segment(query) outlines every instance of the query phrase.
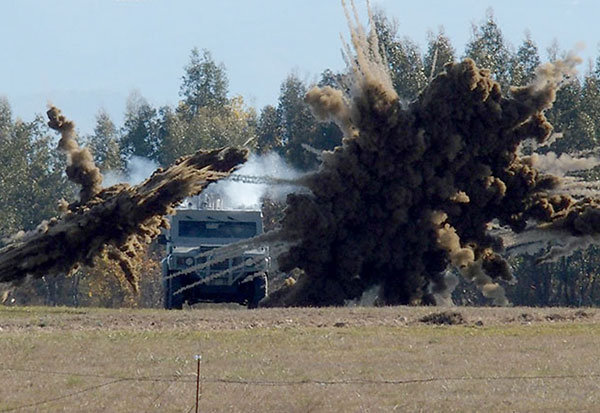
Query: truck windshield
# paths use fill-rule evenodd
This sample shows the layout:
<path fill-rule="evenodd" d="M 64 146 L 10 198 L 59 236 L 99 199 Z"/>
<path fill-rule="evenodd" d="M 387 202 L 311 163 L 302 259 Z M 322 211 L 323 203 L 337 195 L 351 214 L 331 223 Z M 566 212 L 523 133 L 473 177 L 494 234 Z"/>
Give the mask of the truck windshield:
<path fill-rule="evenodd" d="M 256 223 L 252 222 L 213 222 L 195 221 L 183 220 L 179 222 L 179 237 L 186 237 L 211 238 L 237 238 L 239 239 L 250 238 L 256 235 Z"/>

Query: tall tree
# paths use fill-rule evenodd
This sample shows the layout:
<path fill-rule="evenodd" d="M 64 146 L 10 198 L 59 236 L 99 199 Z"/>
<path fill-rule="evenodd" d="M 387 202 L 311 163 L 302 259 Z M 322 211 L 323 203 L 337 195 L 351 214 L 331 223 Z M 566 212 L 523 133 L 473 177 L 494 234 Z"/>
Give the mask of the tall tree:
<path fill-rule="evenodd" d="M 12 110 L 8 101 L 5 97 L 0 96 L 0 136 L 7 136 L 12 126 Z"/>
<path fill-rule="evenodd" d="M 204 49 L 200 52 L 197 48 L 193 48 L 191 54 L 189 63 L 185 68 L 185 72 L 182 78 L 182 84 L 180 90 L 180 95 L 182 99 L 179 110 L 184 113 L 190 119 L 198 112 L 200 108 L 207 107 L 213 109 L 218 109 L 223 107 L 227 104 L 228 82 L 224 65 L 216 63 L 213 59 L 211 54 L 208 50 Z"/>
<path fill-rule="evenodd" d="M 262 154 L 273 150 L 282 146 L 281 137 L 280 122 L 277 110 L 273 105 L 266 105 L 263 109 L 258 120 L 257 129 L 257 151 Z"/>
<path fill-rule="evenodd" d="M 552 107 L 544 113 L 553 126 L 555 131 L 562 134 L 563 138 L 559 139 L 552 145 L 550 149 L 558 154 L 575 150 L 585 149 L 583 146 L 588 139 L 581 132 L 582 129 L 590 129 L 585 125 L 588 123 L 587 114 L 581 111 L 581 103 L 582 87 L 579 79 L 575 78 L 571 82 L 567 83 L 560 88 L 557 93 L 557 97 Z"/>
<path fill-rule="evenodd" d="M 600 87 L 599 80 L 591 71 L 584 76 L 581 92 L 580 100 L 574 127 L 575 127 L 574 134 L 578 134 L 577 150 L 596 148 L 598 140 L 600 139 Z"/>
<path fill-rule="evenodd" d="M 480 68 L 484 68 L 489 69 L 494 76 L 496 80 L 500 82 L 503 87 L 508 87 L 510 83 L 510 68 L 512 57 L 499 27 L 494 18 L 493 12 L 490 8 L 487 12 L 486 21 L 479 27 L 473 25 L 472 30 L 472 37 L 466 46 L 466 57 L 472 58 Z"/>
<path fill-rule="evenodd" d="M 193 152 L 193 143 L 190 139 L 186 139 L 187 122 L 178 114 L 167 105 L 159 109 L 158 134 L 160 145 L 157 158 L 160 165 L 165 166 L 169 165 L 180 156 Z"/>
<path fill-rule="evenodd" d="M 596 60 L 595 67 L 591 68 L 584 77 L 582 97 L 582 109 L 593 119 L 597 122 L 600 128 L 600 55 Z M 596 137 L 600 138 L 597 133 Z"/>
<path fill-rule="evenodd" d="M 121 152 L 126 159 L 133 155 L 156 160 L 160 144 L 157 137 L 157 112 L 138 92 L 133 91 L 128 98 L 126 109 L 124 125 L 121 130 Z"/>
<path fill-rule="evenodd" d="M 304 100 L 307 90 L 306 85 L 295 75 L 291 73 L 281 85 L 279 101 L 277 112 L 281 123 L 282 141 L 282 150 L 285 157 L 293 166 L 302 169 L 309 169 L 316 166 L 317 162 L 314 155 L 310 153 L 303 148 L 302 144 L 306 144 L 310 145 L 312 135 L 314 135 L 317 122 Z"/>
<path fill-rule="evenodd" d="M 304 170 L 316 168 L 321 160 L 312 151 L 306 149 L 306 145 L 318 150 L 329 150 L 341 144 L 342 134 L 338 127 L 333 122 L 323 123 L 317 121 L 305 100 L 307 85 L 292 73 L 282 84 L 276 114 L 271 114 L 272 120 L 278 122 L 279 126 L 276 130 L 280 138 L 281 146 L 280 150 L 288 162 L 297 168 Z M 326 70 L 322 75 L 318 86 L 344 87 L 341 76 Z"/>
<path fill-rule="evenodd" d="M 518 49 L 513 62 L 510 75 L 511 79 L 511 84 L 514 86 L 523 86 L 531 82 L 534 78 L 536 69 L 541 63 L 537 47 L 535 43 L 532 39 L 530 33 L 526 32 L 524 41 Z"/>
<path fill-rule="evenodd" d="M 63 173 L 64 161 L 60 159 L 56 150 L 52 148 L 54 141 L 42 119 L 38 118 L 31 122 L 24 122 L 18 119 L 12 120 L 10 107 L 5 101 L 0 103 L 0 194 L 0 239 L 19 230 L 32 230 L 43 220 L 57 215 L 56 202 L 62 197 L 72 198 L 72 187 L 67 183 Z"/>
<path fill-rule="evenodd" d="M 94 157 L 95 162 L 101 170 L 115 170 L 124 168 L 120 150 L 118 130 L 105 110 L 100 110 L 96 117 L 96 124 L 93 135 L 88 138 L 89 145 Z"/>
<path fill-rule="evenodd" d="M 431 79 L 441 72 L 442 72 L 445 64 L 455 60 L 455 51 L 449 38 L 445 35 L 443 27 L 440 27 L 437 35 L 434 35 L 433 32 L 429 32 L 428 37 L 428 44 L 427 51 L 424 57 L 424 66 L 425 74 Z"/>
<path fill-rule="evenodd" d="M 185 134 L 185 138 L 192 151 L 202 148 L 209 149 L 224 146 L 241 146 L 245 143 L 253 143 L 255 137 L 256 115 L 254 110 L 246 107 L 241 97 L 232 98 L 230 103 L 219 109 L 214 109 L 207 107 L 200 108 L 193 118 L 190 119 L 186 127 Z"/>
<path fill-rule="evenodd" d="M 224 66 L 213 61 L 210 51 L 193 48 L 190 61 L 186 66 L 180 90 L 181 100 L 175 112 L 168 108 L 161 108 L 155 127 L 160 145 L 157 156 L 160 163 L 165 165 L 182 155 L 191 153 L 199 149 L 208 149 L 230 145 L 240 146 L 244 144 L 256 146 L 256 133 L 257 117 L 253 108 L 247 107 L 243 99 L 239 95 L 230 99 L 227 96 L 227 79 Z"/>
<path fill-rule="evenodd" d="M 256 146 L 256 115 L 253 109 L 246 106 L 242 98 L 238 96 L 229 100 L 228 104 L 220 108 L 201 107 L 194 116 L 189 119 L 180 113 L 175 113 L 167 108 L 161 109 L 157 125 L 157 132 L 160 142 L 160 147 L 158 151 L 158 159 L 161 164 L 165 165 L 170 163 L 175 159 L 183 155 L 192 153 L 199 149 L 211 149 L 223 146 Z"/>
<path fill-rule="evenodd" d="M 419 48 L 413 41 L 408 38 L 399 39 L 398 34 L 397 23 L 388 19 L 383 12 L 374 13 L 374 22 L 375 28 L 379 41 L 380 52 L 387 62 L 393 85 L 400 97 L 410 101 L 414 100 L 425 86 L 427 81 L 427 76 L 423 64 L 423 60 Z"/>
<path fill-rule="evenodd" d="M 311 145 L 317 149 L 324 150 L 331 150 L 342 143 L 343 134 L 337 125 L 333 122 L 318 122 L 315 135 L 312 140 Z M 319 87 L 329 86 L 339 89 L 345 89 L 346 80 L 342 74 L 334 74 L 331 70 L 327 69 L 321 74 L 321 78 L 318 84 Z"/>

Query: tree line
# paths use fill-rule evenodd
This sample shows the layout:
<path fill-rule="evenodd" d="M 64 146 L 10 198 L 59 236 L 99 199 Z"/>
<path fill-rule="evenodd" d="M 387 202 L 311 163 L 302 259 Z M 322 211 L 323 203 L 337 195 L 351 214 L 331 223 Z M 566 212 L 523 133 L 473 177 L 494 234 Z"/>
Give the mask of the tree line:
<path fill-rule="evenodd" d="M 125 172 L 132 156 L 145 157 L 165 167 L 181 156 L 198 150 L 231 145 L 248 147 L 258 154 L 276 151 L 291 165 L 304 171 L 318 168 L 319 160 L 305 145 L 320 150 L 332 149 L 341 144 L 342 134 L 333 123 L 317 123 L 303 99 L 310 85 L 293 72 L 281 82 L 278 102 L 258 110 L 246 104 L 242 96 L 230 96 L 226 68 L 215 60 L 209 50 L 194 48 L 183 70 L 177 106 L 154 107 L 139 93 L 131 93 L 128 99 L 122 125 L 116 125 L 105 111 L 98 111 L 94 132 L 79 139 L 91 149 L 100 170 Z M 430 32 L 424 52 L 411 38 L 400 36 L 397 23 L 380 12 L 375 14 L 374 23 L 380 42 L 380 51 L 388 65 L 394 87 L 403 103 L 410 104 L 447 63 L 467 57 L 489 70 L 505 91 L 529 83 L 542 59 L 538 47 L 527 32 L 516 49 L 506 42 L 491 10 L 482 23 L 472 28 L 472 35 L 462 55 L 458 55 L 450 40 L 441 28 L 437 33 Z M 57 139 L 40 116 L 29 122 L 14 118 L 8 100 L 0 100 L 0 238 L 6 238 L 20 230 L 32 230 L 43 220 L 56 215 L 56 202 L 61 198 L 73 200 L 76 196 L 76 188 L 66 180 L 64 172 L 65 161 L 55 149 Z M 140 260 L 138 270 L 141 274 L 141 293 L 137 297 L 121 286 L 120 273 L 112 262 L 98 258 L 94 267 L 80 269 L 69 275 L 48 276 L 13 289 L 7 302 L 30 304 L 116 306 L 159 306 L 161 297 L 160 247 L 150 246 L 147 259 Z M 508 287 L 509 298 L 517 305 L 600 305 L 600 251 L 593 247 L 553 264 L 535 265 L 536 257 L 522 256 L 512 261 L 518 283 Z M 579 77 L 572 79 L 559 90 L 556 103 L 546 114 L 555 129 L 564 136 L 548 149 L 560 153 L 595 149 L 600 135 L 600 58 Z M 343 87 L 347 73 L 324 69 L 316 84 Z M 468 284 L 460 283 L 455 301 L 465 304 L 481 304 L 482 300 Z M 548 47 L 544 60 L 555 61 L 567 54 L 554 43 Z M 595 177 L 598 171 L 590 171 L 590 176 Z M 276 210 L 271 202 L 268 210 Z"/>

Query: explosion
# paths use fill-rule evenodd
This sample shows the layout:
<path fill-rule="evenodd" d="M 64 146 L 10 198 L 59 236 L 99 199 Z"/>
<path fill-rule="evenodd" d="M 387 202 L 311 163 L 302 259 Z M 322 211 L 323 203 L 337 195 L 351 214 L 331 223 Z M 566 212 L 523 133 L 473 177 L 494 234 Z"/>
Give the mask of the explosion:
<path fill-rule="evenodd" d="M 132 269 L 131 258 L 141 251 L 141 244 L 149 242 L 160 233 L 160 228 L 168 225 L 165 215 L 172 213 L 175 206 L 187 197 L 199 193 L 210 183 L 226 177 L 238 166 L 247 160 L 247 149 L 227 148 L 200 152 L 180 158 L 169 168 L 156 170 L 150 178 L 136 186 L 121 184 L 102 189 L 102 177 L 89 151 L 78 146 L 74 132 L 74 124 L 63 116 L 57 108 L 53 107 L 48 112 L 49 126 L 62 134 L 58 146 L 67 156 L 67 175 L 70 180 L 81 185 L 80 200 L 69 204 L 62 202 L 63 215 L 40 224 L 37 229 L 28 233 L 19 233 L 9 239 L 9 244 L 0 250 L 0 282 L 20 283 L 29 275 L 37 279 L 48 274 L 67 273 L 82 265 L 93 265 L 94 257 L 104 254 L 118 262 L 130 284 L 137 290 L 137 280 Z"/>
<path fill-rule="evenodd" d="M 302 268 L 306 272 L 294 285 L 276 292 L 266 304 L 306 306 L 321 305 L 343 305 L 345 300 L 356 299 L 373 286 L 380 286 L 380 300 L 386 304 L 436 304 L 448 299 L 457 281 L 446 268 L 454 267 L 496 305 L 508 305 L 503 288 L 497 281 L 513 282 L 513 276 L 503 254 L 506 244 L 500 231 L 491 231 L 492 224 L 511 234 L 513 245 L 528 241 L 542 249 L 551 238 L 565 245 L 552 247 L 544 259 L 551 259 L 598 240 L 600 229 L 600 211 L 596 199 L 572 197 L 567 190 L 560 191 L 565 179 L 537 170 L 534 164 L 543 162 L 539 156 L 520 156 L 520 144 L 527 140 L 539 146 L 550 139 L 552 129 L 544 115 L 555 99 L 557 89 L 573 71 L 580 59 L 569 55 L 565 60 L 541 66 L 533 83 L 527 87 L 513 88 L 506 97 L 487 69 L 479 69 L 472 60 L 449 64 L 407 108 L 403 108 L 378 51 L 378 42 L 373 30 L 369 35 L 349 18 L 354 54 L 349 58 L 352 81 L 342 91 L 329 87 L 315 87 L 305 96 L 316 117 L 336 122 L 345 135 L 342 146 L 323 154 L 321 169 L 302 180 L 311 193 L 289 194 L 279 236 L 293 245 L 278 258 L 281 271 Z M 565 163 L 578 163 L 565 158 Z"/>
<path fill-rule="evenodd" d="M 322 164 L 317 172 L 292 180 L 274 180 L 278 183 L 302 185 L 303 191 L 289 194 L 280 229 L 243 243 L 222 248 L 224 254 L 259 243 L 270 243 L 282 272 L 302 268 L 305 274 L 270 296 L 264 305 L 341 305 L 379 287 L 379 299 L 386 304 L 439 304 L 449 300 L 457 279 L 447 269 L 452 266 L 496 305 L 508 305 L 501 282 L 515 281 L 504 255 L 546 248 L 542 261 L 552 260 L 593 243 L 600 243 L 600 211 L 596 184 L 560 174 L 600 164 L 599 159 L 535 154 L 521 156 L 522 143 L 541 147 L 555 138 L 543 112 L 552 106 L 558 88 L 572 75 L 579 59 L 574 56 L 541 66 L 530 86 L 511 89 L 506 96 L 487 70 L 478 68 L 472 60 L 449 64 L 408 107 L 403 106 L 392 85 L 373 30 L 370 34 L 349 19 L 354 53 L 345 47 L 352 81 L 338 90 L 328 86 L 310 90 L 305 99 L 319 119 L 335 121 L 345 135 L 342 146 L 321 155 Z M 180 159 L 167 170 L 159 170 L 138 186 L 116 185 L 102 190 L 102 177 L 88 150 L 79 148 L 75 139 L 73 124 L 52 107 L 48 113 L 49 126 L 62 134 L 58 147 L 67 154 L 67 177 L 81 186 L 80 201 L 63 205 L 63 216 L 41 224 L 36 231 L 12 237 L 9 245 L 0 250 L 0 282 L 19 282 L 27 276 L 40 277 L 48 273 L 67 272 L 103 253 L 119 262 L 131 285 L 137 285 L 129 259 L 167 224 L 165 217 L 179 201 L 202 190 L 210 183 L 227 176 L 248 157 L 246 150 L 228 148 L 197 153 Z"/>

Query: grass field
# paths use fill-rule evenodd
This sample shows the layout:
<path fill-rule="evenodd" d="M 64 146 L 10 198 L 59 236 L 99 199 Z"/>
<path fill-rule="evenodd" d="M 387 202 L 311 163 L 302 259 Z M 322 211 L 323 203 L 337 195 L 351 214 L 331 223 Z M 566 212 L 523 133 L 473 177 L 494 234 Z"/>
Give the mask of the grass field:
<path fill-rule="evenodd" d="M 600 377 L 599 312 L 593 309 L 453 308 L 453 316 L 427 317 L 445 310 L 437 308 L 384 307 L 380 308 L 276 309 L 245 310 L 227 309 L 199 309 L 179 311 L 0 307 L 0 411 L 39 412 L 193 412 L 196 387 L 196 354 L 202 355 L 200 411 L 278 412 L 417 411 L 598 411 Z"/>

